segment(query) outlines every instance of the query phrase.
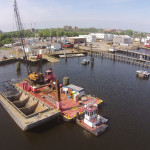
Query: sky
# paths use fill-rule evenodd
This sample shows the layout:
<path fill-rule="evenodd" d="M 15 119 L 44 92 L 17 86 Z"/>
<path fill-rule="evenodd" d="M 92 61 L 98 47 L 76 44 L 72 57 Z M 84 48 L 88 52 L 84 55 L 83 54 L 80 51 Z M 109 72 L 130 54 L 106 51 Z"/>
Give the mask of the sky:
<path fill-rule="evenodd" d="M 16 0 L 18 5 L 19 10 L 25 29 L 34 28 L 40 29 L 43 28 L 53 28 L 62 27 L 66 25 L 77 26 L 81 28 L 96 27 L 94 28 L 124 29 L 122 30 L 131 29 L 137 31 L 150 32 L 150 0 Z M 16 27 L 13 9 L 13 0 L 0 0 L 0 29 L 4 32 L 17 30 Z"/>

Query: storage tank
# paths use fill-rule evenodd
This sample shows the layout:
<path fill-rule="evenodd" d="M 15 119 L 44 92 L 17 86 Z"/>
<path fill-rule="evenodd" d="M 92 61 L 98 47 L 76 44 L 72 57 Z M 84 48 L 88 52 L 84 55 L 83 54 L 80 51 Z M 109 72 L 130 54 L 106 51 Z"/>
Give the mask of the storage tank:
<path fill-rule="evenodd" d="M 63 86 L 65 86 L 69 85 L 69 77 L 66 77 L 66 75 L 63 79 Z"/>

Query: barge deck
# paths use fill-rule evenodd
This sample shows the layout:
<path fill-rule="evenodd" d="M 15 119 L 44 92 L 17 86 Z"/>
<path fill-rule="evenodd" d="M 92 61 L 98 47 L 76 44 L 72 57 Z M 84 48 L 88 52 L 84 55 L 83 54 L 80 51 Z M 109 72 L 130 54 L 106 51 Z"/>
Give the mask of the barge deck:
<path fill-rule="evenodd" d="M 50 120 L 56 117 L 60 114 L 60 111 L 56 109 L 50 108 L 50 107 L 45 105 L 42 103 L 37 102 L 37 105 L 35 105 L 30 109 L 32 109 L 31 111 L 29 109 L 29 108 L 22 107 L 24 108 L 20 109 L 22 108 L 18 108 L 18 101 L 13 102 L 11 101 L 5 96 L 1 93 L 0 94 L 0 102 L 1 104 L 12 118 L 20 128 L 24 131 L 26 131 L 40 125 L 41 124 Z M 33 110 L 34 109 L 35 111 L 34 113 Z M 30 102 L 29 102 L 30 104 L 32 103 Z M 32 111 L 33 113 L 31 113 L 31 112 Z M 44 110 L 43 108 L 44 106 Z"/>
<path fill-rule="evenodd" d="M 64 92 L 60 92 L 60 96 L 61 100 L 60 102 L 61 108 L 60 107 L 61 115 L 65 121 L 70 121 L 75 120 L 76 116 L 77 118 L 77 113 L 79 113 L 79 115 L 83 115 L 84 113 L 84 105 L 89 103 L 94 102 L 93 104 L 101 105 L 100 104 L 104 101 L 98 98 L 93 97 L 89 95 L 84 96 L 84 100 L 75 101 L 71 96 L 71 92 L 68 92 L 66 95 Z M 37 88 L 38 92 L 36 92 L 28 91 L 28 94 L 33 96 L 33 97 L 37 98 L 41 101 L 52 107 L 56 109 L 58 109 L 57 106 L 58 104 L 56 100 L 57 94 L 57 92 L 52 90 L 47 86 L 42 86 L 44 87 Z M 24 90 L 21 83 L 16 84 L 16 85 L 20 90 L 24 91 Z"/>

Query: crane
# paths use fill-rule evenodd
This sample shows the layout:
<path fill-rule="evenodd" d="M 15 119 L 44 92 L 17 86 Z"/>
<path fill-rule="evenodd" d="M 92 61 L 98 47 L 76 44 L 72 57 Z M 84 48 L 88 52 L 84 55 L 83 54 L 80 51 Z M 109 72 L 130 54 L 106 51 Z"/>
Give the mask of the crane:
<path fill-rule="evenodd" d="M 42 79 L 43 81 L 43 74 L 38 72 L 39 73 L 32 72 L 30 68 L 29 67 L 27 57 L 25 50 L 24 37 L 23 29 L 23 25 L 21 21 L 21 19 L 18 8 L 16 0 L 14 0 L 14 11 L 15 19 L 17 27 L 18 33 L 19 31 L 19 35 L 21 42 L 21 43 L 23 50 L 26 62 L 27 62 L 27 66 L 28 78 L 36 84 L 37 83 L 41 82 Z M 41 65 L 37 65 L 40 67 L 41 67 Z"/>
<path fill-rule="evenodd" d="M 24 31 L 23 26 L 23 25 L 21 21 L 21 17 L 20 16 L 19 11 L 16 0 L 14 0 L 14 5 L 13 3 L 14 10 L 14 14 L 16 23 L 17 29 L 18 30 L 20 39 L 24 54 L 24 59 L 26 60 L 27 64 L 27 70 L 29 76 L 30 70 L 28 65 L 27 56 L 25 51 L 24 36 L 23 29 Z"/>

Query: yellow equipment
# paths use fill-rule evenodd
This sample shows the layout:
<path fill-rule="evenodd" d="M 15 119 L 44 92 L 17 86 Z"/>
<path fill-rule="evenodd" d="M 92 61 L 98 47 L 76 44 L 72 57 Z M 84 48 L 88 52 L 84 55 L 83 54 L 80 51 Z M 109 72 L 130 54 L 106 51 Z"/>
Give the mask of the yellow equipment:
<path fill-rule="evenodd" d="M 39 75 L 34 72 L 30 73 L 28 77 L 29 77 L 30 80 L 35 81 L 35 82 L 39 80 Z"/>

